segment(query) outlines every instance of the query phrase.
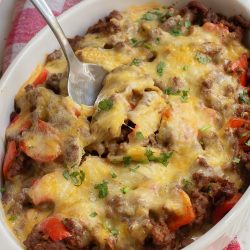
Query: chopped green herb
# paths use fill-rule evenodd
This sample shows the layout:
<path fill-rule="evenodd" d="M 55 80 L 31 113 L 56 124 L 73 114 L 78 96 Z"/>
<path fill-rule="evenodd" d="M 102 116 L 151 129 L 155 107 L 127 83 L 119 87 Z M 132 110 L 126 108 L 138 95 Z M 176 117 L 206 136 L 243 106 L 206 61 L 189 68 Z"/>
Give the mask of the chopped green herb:
<path fill-rule="evenodd" d="M 189 190 L 192 186 L 193 185 L 191 181 L 187 179 L 183 179 L 182 182 L 182 184 L 185 190 Z"/>
<path fill-rule="evenodd" d="M 139 66 L 142 61 L 140 60 L 142 59 L 134 58 L 131 64 L 132 65 Z"/>
<path fill-rule="evenodd" d="M 98 108 L 103 111 L 107 111 L 111 109 L 113 106 L 113 101 L 110 99 L 105 99 L 101 101 L 100 101 L 98 105 Z"/>
<path fill-rule="evenodd" d="M 161 61 L 157 66 L 157 72 L 159 76 L 163 76 L 165 65 L 166 67 L 165 62 Z"/>
<path fill-rule="evenodd" d="M 124 187 L 120 189 L 123 194 L 127 194 L 129 190 L 129 187 Z"/>
<path fill-rule="evenodd" d="M 130 43 L 134 46 L 136 46 L 138 42 L 139 41 L 135 38 L 131 38 L 130 41 Z"/>
<path fill-rule="evenodd" d="M 153 161 L 155 159 L 153 155 L 154 154 L 152 150 L 149 148 L 147 148 L 145 154 L 149 161 Z"/>
<path fill-rule="evenodd" d="M 186 22 L 181 21 L 179 22 L 178 22 L 176 26 L 172 28 L 169 32 L 172 36 L 180 36 L 185 34 L 183 33 L 187 33 L 186 32 L 191 26 L 192 25 L 190 21 L 184 21 Z M 184 27 L 185 29 L 182 28 Z"/>
<path fill-rule="evenodd" d="M 245 144 L 246 146 L 250 146 L 250 138 Z"/>
<path fill-rule="evenodd" d="M 159 157 L 158 158 L 157 157 L 155 161 L 160 163 L 164 165 L 166 168 L 169 162 L 169 158 L 170 159 L 173 153 L 174 152 L 168 152 L 166 153 L 161 153 Z"/>
<path fill-rule="evenodd" d="M 112 178 L 117 178 L 117 177 L 116 173 L 112 172 L 111 175 Z"/>
<path fill-rule="evenodd" d="M 172 87 L 169 87 L 165 89 L 165 94 L 170 95 L 174 95 L 178 96 L 176 95 L 180 96 L 182 102 L 186 102 L 188 100 L 189 92 L 188 90 L 179 90 L 175 91 Z"/>
<path fill-rule="evenodd" d="M 119 233 L 119 231 L 117 229 L 113 228 L 112 227 L 109 223 L 110 222 L 105 222 L 103 225 L 106 230 L 110 232 L 113 236 L 117 236 Z"/>
<path fill-rule="evenodd" d="M 144 138 L 144 134 L 143 136 L 142 132 L 138 131 L 138 133 L 137 131 L 135 136 L 137 140 L 143 140 Z"/>
<path fill-rule="evenodd" d="M 247 89 L 246 91 L 245 89 L 243 92 L 239 94 L 239 99 L 240 103 L 250 104 L 250 99 L 248 93 Z"/>
<path fill-rule="evenodd" d="M 137 172 L 135 171 L 141 167 L 138 165 L 136 167 L 132 167 L 128 168 L 131 170 L 129 171 L 135 172 Z"/>
<path fill-rule="evenodd" d="M 157 21 L 163 22 L 165 21 L 168 16 L 169 18 L 169 13 L 163 14 L 165 13 L 162 13 L 159 9 L 155 9 L 146 13 L 142 16 L 142 20 L 151 21 L 157 19 L 159 20 Z"/>
<path fill-rule="evenodd" d="M 119 231 L 117 229 L 113 228 L 108 230 L 110 231 L 109 232 L 114 236 L 115 236 L 119 235 Z"/>
<path fill-rule="evenodd" d="M 188 99 L 189 91 L 187 90 L 182 90 L 181 93 L 180 98 L 181 96 L 181 101 L 184 102 L 186 102 Z"/>
<path fill-rule="evenodd" d="M 152 45 L 153 44 L 147 43 L 145 43 L 143 44 L 145 48 L 149 49 L 151 51 L 155 50 L 154 49 Z"/>
<path fill-rule="evenodd" d="M 157 37 L 155 42 L 158 46 L 160 43 L 160 39 L 161 38 Z"/>
<path fill-rule="evenodd" d="M 71 173 L 67 170 L 66 169 L 63 173 L 64 178 L 67 180 L 69 180 L 70 179 L 72 183 L 76 186 L 80 186 L 83 182 L 85 179 L 85 174 L 81 169 L 78 173 L 78 171 L 75 171 Z"/>
<path fill-rule="evenodd" d="M 94 218 L 95 216 L 96 218 L 97 214 L 96 212 L 92 212 L 89 216 Z"/>
<path fill-rule="evenodd" d="M 63 173 L 64 178 L 67 180 L 69 180 L 70 176 L 68 169 L 67 171 L 66 169 Z"/>
<path fill-rule="evenodd" d="M 189 68 L 189 66 L 188 65 L 184 65 L 182 68 L 183 71 L 187 71 Z"/>
<path fill-rule="evenodd" d="M 198 52 L 195 57 L 198 61 L 198 62 L 202 64 L 206 64 L 211 62 L 211 57 L 202 53 Z"/>
<path fill-rule="evenodd" d="M 0 190 L 1 193 L 3 193 L 7 190 L 6 189 L 5 187 L 1 187 Z"/>
<path fill-rule="evenodd" d="M 99 198 L 105 198 L 108 194 L 108 184 L 107 186 L 108 182 L 106 181 L 101 182 L 103 183 L 97 184 L 95 185 L 95 189 L 98 189 L 99 192 L 98 195 Z"/>
<path fill-rule="evenodd" d="M 178 91 L 180 90 L 176 91 L 171 87 L 167 87 L 169 88 L 166 88 L 164 92 L 166 93 L 164 94 L 171 95 L 179 95 L 180 91 Z"/>
<path fill-rule="evenodd" d="M 131 164 L 132 158 L 130 156 L 127 156 L 123 157 L 123 160 L 124 164 L 126 167 Z"/>
<path fill-rule="evenodd" d="M 173 36 L 179 36 L 183 34 L 182 31 L 176 28 L 174 28 L 170 30 L 169 33 Z"/>
<path fill-rule="evenodd" d="M 17 215 L 11 215 L 8 220 L 12 222 L 13 222 L 17 219 Z"/>
<path fill-rule="evenodd" d="M 142 20 L 150 21 L 154 19 L 155 17 L 155 15 L 153 13 L 149 12 L 145 13 L 142 17 Z"/>
<path fill-rule="evenodd" d="M 145 154 L 149 161 L 157 162 L 163 164 L 166 168 L 167 164 L 168 166 L 169 160 L 171 157 L 173 153 L 174 152 L 161 153 L 158 157 L 154 156 L 154 155 L 153 151 L 149 148 L 147 148 Z"/>
<path fill-rule="evenodd" d="M 200 129 L 201 132 L 204 132 L 208 130 L 212 127 L 210 124 L 206 124 L 208 125 L 205 125 L 201 128 Z"/>
<path fill-rule="evenodd" d="M 185 20 L 184 25 L 186 28 L 190 28 L 192 24 L 191 23 L 190 21 L 186 21 Z"/>
<path fill-rule="evenodd" d="M 240 163 L 240 159 L 236 157 L 233 159 L 233 163 L 237 163 L 236 164 Z"/>

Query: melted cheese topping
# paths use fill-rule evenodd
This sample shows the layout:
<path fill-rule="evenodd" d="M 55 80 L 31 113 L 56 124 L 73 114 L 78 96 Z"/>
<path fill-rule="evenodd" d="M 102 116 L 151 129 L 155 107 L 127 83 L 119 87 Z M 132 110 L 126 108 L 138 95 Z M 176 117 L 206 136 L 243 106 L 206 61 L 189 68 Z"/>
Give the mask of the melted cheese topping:
<path fill-rule="evenodd" d="M 15 138 L 23 121 L 31 118 L 34 123 L 39 119 L 44 120 L 54 128 L 54 132 L 59 139 L 60 157 L 57 161 L 44 164 L 37 162 L 36 168 L 44 167 L 44 175 L 32 186 L 28 189 L 28 194 L 35 205 L 48 200 L 54 203 L 53 213 L 64 218 L 79 218 L 103 248 L 108 238 L 116 238 L 116 249 L 139 249 L 151 228 L 148 217 L 150 211 L 160 214 L 163 209 L 180 216 L 185 209 L 185 204 L 179 187 L 184 179 L 188 179 L 198 170 L 208 174 L 224 176 L 223 168 L 233 160 L 233 152 L 225 132 L 226 123 L 233 113 L 229 109 L 235 102 L 235 95 L 225 96 L 225 90 L 229 85 L 235 92 L 239 85 L 236 77 L 226 73 L 221 62 L 224 60 L 235 61 L 244 53 L 249 53 L 240 43 L 232 39 L 224 42 L 216 32 L 208 32 L 203 27 L 193 26 L 189 35 L 174 36 L 160 27 L 159 22 L 141 20 L 142 15 L 153 8 L 152 4 L 133 8 L 122 13 L 123 19 L 118 22 L 122 30 L 114 35 L 98 34 L 88 34 L 78 42 L 80 49 L 75 53 L 86 62 L 100 64 L 110 72 L 105 79 L 103 88 L 97 99 L 95 107 L 90 108 L 75 104 L 70 98 L 57 95 L 42 86 L 35 89 L 32 95 L 21 89 L 15 100 L 21 109 L 20 120 L 7 129 L 7 138 Z M 49 212 L 33 208 L 25 210 L 19 218 L 11 224 L 20 240 L 24 240 L 30 232 L 33 226 L 48 216 Z M 197 58 L 197 53 L 203 53 L 209 46 L 213 48 L 220 47 L 219 64 L 214 58 L 203 64 Z M 78 187 L 64 176 L 65 169 L 72 169 L 85 172 L 85 181 Z M 65 73 L 66 63 L 64 59 L 57 59 L 44 65 L 50 73 Z M 155 157 L 171 151 L 173 153 L 166 168 L 162 163 L 149 160 L 146 152 L 149 148 Z M 128 120 L 135 124 L 128 137 L 128 141 L 118 144 L 111 150 L 112 146 L 122 135 L 123 126 Z M 44 145 L 44 141 L 35 134 L 35 124 L 29 130 L 20 136 L 22 140 L 33 132 L 32 148 L 37 146 L 33 143 Z M 89 155 L 82 159 L 85 150 L 94 150 L 101 154 L 105 152 L 105 148 L 110 151 L 106 159 Z M 106 182 L 108 189 L 107 197 L 100 199 L 96 185 Z M 107 111 L 100 110 L 98 106 L 100 101 L 111 99 L 113 106 Z M 13 180 L 12 192 L 17 193 L 21 188 L 22 177 L 18 176 Z M 227 176 L 239 189 L 243 182 L 235 172 Z M 206 80 L 212 81 L 213 87 L 204 95 L 202 91 L 202 83 Z M 211 167 L 210 169 L 200 168 L 196 161 L 199 157 L 204 158 Z M 54 140 L 46 140 L 47 151 L 54 152 Z M 122 43 L 121 47 L 108 49 L 104 49 L 104 44 Z M 133 47 L 130 40 L 144 41 L 144 46 Z M 7 214 L 14 201 L 13 200 L 4 206 Z M 148 141 L 156 134 L 158 145 Z M 200 140 L 200 136 L 208 138 L 204 146 Z M 34 73 L 29 82 L 33 82 L 39 73 Z M 118 235 L 114 236 L 111 229 L 117 229 Z M 135 58 L 140 60 L 137 65 L 132 65 Z M 167 95 L 166 88 L 176 93 Z M 138 131 L 144 138 L 135 138 Z M 128 167 L 124 161 L 126 156 L 129 160 Z M 20 226 L 25 219 L 25 226 L 20 230 Z M 37 108 L 31 113 L 32 105 Z M 97 213 L 95 217 L 90 216 L 93 212 Z M 87 120 L 91 115 L 92 121 Z M 209 127 L 204 132 L 204 127 Z"/>

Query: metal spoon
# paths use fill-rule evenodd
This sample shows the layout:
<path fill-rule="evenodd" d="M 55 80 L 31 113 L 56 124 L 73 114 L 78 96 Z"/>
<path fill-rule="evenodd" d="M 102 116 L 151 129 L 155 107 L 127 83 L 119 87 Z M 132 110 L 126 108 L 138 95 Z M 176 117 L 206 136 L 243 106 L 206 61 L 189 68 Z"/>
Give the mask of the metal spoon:
<path fill-rule="evenodd" d="M 67 60 L 68 68 L 68 94 L 73 100 L 79 104 L 92 105 L 94 104 L 99 93 L 102 87 L 102 82 L 107 73 L 107 71 L 99 65 L 83 63 L 78 60 L 73 51 L 65 35 L 56 18 L 47 4 L 44 0 L 30 0 L 36 8 L 41 14 L 44 18 L 56 37 L 58 41 Z"/>

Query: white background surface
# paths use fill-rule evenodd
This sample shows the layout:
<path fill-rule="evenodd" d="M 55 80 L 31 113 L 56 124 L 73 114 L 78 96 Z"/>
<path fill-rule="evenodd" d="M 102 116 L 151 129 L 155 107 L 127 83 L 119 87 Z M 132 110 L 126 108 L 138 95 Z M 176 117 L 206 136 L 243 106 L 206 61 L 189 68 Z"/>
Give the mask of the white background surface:
<path fill-rule="evenodd" d="M 0 0 L 0 71 L 1 69 L 2 56 L 3 48 L 6 36 L 9 30 L 10 25 L 12 20 L 13 12 L 13 6 L 16 0 Z M 242 248 L 242 250 L 250 250 L 250 215 L 247 219 L 246 217 L 244 223 L 242 226 L 240 234 L 239 233 L 238 238 L 241 244 Z"/>

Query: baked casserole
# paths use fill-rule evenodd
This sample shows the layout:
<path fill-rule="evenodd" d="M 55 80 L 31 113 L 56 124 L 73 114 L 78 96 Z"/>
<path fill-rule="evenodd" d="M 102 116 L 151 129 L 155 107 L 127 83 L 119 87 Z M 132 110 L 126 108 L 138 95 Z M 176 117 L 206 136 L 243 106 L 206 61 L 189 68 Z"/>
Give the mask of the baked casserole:
<path fill-rule="evenodd" d="M 57 50 L 47 56 L 45 63 L 37 67 L 15 98 L 15 109 L 10 118 L 11 122 L 6 131 L 6 153 L 3 164 L 3 173 L 5 185 L 2 189 L 2 200 L 7 220 L 14 233 L 26 249 L 47 250 L 82 250 L 89 249 L 146 250 L 181 249 L 211 228 L 237 203 L 248 186 L 250 141 L 250 101 L 248 87 L 248 65 L 249 51 L 242 42 L 246 30 L 250 28 L 250 23 L 239 16 L 228 18 L 209 9 L 197 1 L 192 1 L 185 7 L 179 10 L 171 6 L 161 6 L 157 3 L 132 7 L 122 12 L 114 11 L 89 29 L 85 35 L 69 39 L 78 58 L 82 61 L 101 65 L 109 72 L 103 83 L 103 87 L 93 107 L 76 104 L 67 94 L 67 65 L 61 51 Z"/>

